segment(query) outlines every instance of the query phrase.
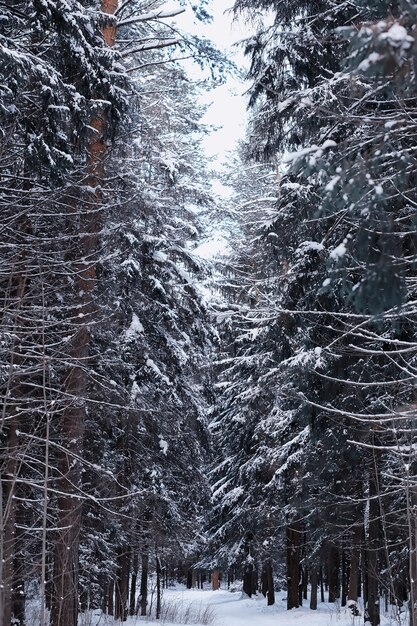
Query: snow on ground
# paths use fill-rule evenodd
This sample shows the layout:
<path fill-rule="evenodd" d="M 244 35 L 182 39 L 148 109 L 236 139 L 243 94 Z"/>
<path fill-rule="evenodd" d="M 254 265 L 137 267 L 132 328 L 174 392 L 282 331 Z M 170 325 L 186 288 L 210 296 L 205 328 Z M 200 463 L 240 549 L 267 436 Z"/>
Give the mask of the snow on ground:
<path fill-rule="evenodd" d="M 243 597 L 240 592 L 232 592 L 222 589 L 216 591 L 206 590 L 188 590 L 182 587 L 177 587 L 173 589 L 164 590 L 161 626 L 177 626 L 182 623 L 191 626 L 355 626 L 363 626 L 363 616 L 353 617 L 347 608 L 342 608 L 336 604 L 319 603 L 317 611 L 310 611 L 307 600 L 304 607 L 286 611 L 286 596 L 284 592 L 277 593 L 275 606 L 267 607 L 265 598 L 261 595 L 251 598 Z M 115 626 L 115 621 L 97 613 L 94 617 L 90 614 L 86 622 L 80 619 L 80 626 Z M 403 613 L 401 623 L 395 613 L 381 616 L 381 626 L 398 626 L 406 624 L 406 615 Z M 155 624 L 156 620 L 130 617 L 124 624 L 128 626 L 138 626 L 142 624 Z"/>

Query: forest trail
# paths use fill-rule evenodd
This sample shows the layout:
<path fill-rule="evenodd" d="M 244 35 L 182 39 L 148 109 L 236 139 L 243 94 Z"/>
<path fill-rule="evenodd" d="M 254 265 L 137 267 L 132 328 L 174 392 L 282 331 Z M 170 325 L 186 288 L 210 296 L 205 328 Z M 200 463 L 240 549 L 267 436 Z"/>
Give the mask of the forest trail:
<path fill-rule="evenodd" d="M 190 626 L 198 626 L 206 624 L 206 626 L 363 626 L 363 615 L 353 618 L 348 610 L 334 604 L 320 603 L 317 611 L 310 611 L 307 600 L 304 607 L 290 611 L 286 611 L 286 592 L 280 592 L 276 594 L 276 604 L 267 608 L 265 599 L 260 595 L 251 599 L 242 597 L 240 592 L 232 593 L 222 588 L 218 591 L 178 588 L 165 590 L 163 597 L 163 612 L 162 619 L 159 623 L 164 626 L 176 626 L 180 624 L 186 624 Z M 138 618 L 128 618 L 125 626 L 132 626 L 142 624 L 157 624 L 156 620 L 145 620 Z M 399 624 L 394 616 L 381 615 L 381 626 L 385 626 Z M 93 623 L 93 626 L 112 626 L 116 623 L 108 618 L 103 622 L 102 614 L 98 621 Z M 192 615 L 199 615 L 193 622 Z"/>

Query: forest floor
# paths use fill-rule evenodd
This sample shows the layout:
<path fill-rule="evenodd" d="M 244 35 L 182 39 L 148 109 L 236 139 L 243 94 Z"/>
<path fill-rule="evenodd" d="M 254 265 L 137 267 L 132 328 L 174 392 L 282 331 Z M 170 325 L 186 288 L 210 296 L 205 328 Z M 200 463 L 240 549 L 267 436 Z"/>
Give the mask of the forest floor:
<path fill-rule="evenodd" d="M 286 611 L 286 596 L 284 592 L 277 593 L 275 606 L 268 607 L 262 595 L 252 598 L 243 598 L 240 592 L 232 592 L 222 589 L 217 591 L 205 590 L 188 590 L 181 587 L 164 591 L 162 616 L 159 622 L 162 626 L 177 626 L 183 623 L 192 626 L 363 626 L 363 615 L 353 618 L 348 608 L 342 608 L 336 604 L 321 603 L 316 611 L 311 611 L 306 601 L 304 607 L 290 611 Z M 108 617 L 98 614 L 85 616 L 80 619 L 80 626 L 115 626 L 116 622 Z M 381 626 L 405 626 L 408 622 L 407 615 L 403 614 L 400 622 L 393 612 L 381 615 Z M 157 624 L 156 620 L 130 617 L 124 624 L 131 626 L 142 624 Z"/>

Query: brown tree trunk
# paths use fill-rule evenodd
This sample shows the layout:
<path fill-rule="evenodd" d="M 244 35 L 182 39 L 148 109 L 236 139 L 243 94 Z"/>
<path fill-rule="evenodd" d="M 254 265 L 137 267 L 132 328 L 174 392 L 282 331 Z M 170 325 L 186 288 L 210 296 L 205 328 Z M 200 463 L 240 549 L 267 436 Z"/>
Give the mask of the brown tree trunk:
<path fill-rule="evenodd" d="M 13 416 L 8 427 L 7 434 L 7 446 L 6 457 L 1 474 L 2 491 L 1 514 L 1 571 L 2 577 L 0 591 L 0 624 L 3 626 L 10 626 L 12 615 L 12 589 L 14 574 L 15 552 L 15 519 L 16 513 L 15 484 L 17 469 L 16 454 L 17 456 L 17 439 L 18 421 L 15 415 Z"/>
<path fill-rule="evenodd" d="M 161 565 L 159 557 L 157 555 L 156 560 L 156 620 L 160 619 L 161 613 Z"/>
<path fill-rule="evenodd" d="M 219 589 L 219 580 L 220 574 L 219 570 L 214 570 L 211 575 L 212 589 L 214 591 Z"/>
<path fill-rule="evenodd" d="M 339 551 L 337 546 L 332 542 L 328 542 L 327 546 L 328 564 L 328 602 L 331 603 L 335 602 L 340 596 L 339 562 Z"/>
<path fill-rule="evenodd" d="M 147 616 L 147 609 L 148 581 L 149 563 L 149 559 L 148 554 L 143 554 L 142 557 L 141 580 L 140 589 L 140 612 L 141 616 Z"/>
<path fill-rule="evenodd" d="M 413 484 L 410 488 L 409 498 L 410 502 L 408 510 L 409 538 L 409 567 L 410 589 L 409 612 L 410 626 L 417 626 L 417 487 Z"/>
<path fill-rule="evenodd" d="M 348 565 L 346 551 L 343 547 L 342 549 L 341 560 L 342 569 L 341 600 L 341 607 L 346 606 L 347 602 L 347 594 L 348 572 Z"/>
<path fill-rule="evenodd" d="M 369 524 L 367 546 L 367 593 L 366 616 L 372 626 L 379 626 L 380 622 L 379 593 L 379 565 L 378 561 L 379 543 L 379 506 L 376 481 L 373 476 L 369 481 L 369 495 L 370 499 L 369 506 Z"/>
<path fill-rule="evenodd" d="M 339 567 L 339 553 L 338 548 L 333 542 L 328 542 L 327 547 L 327 563 L 328 585 L 328 603 L 335 602 L 340 596 Z"/>
<path fill-rule="evenodd" d="M 13 569 L 12 611 L 15 625 L 24 626 L 25 622 L 25 565 L 22 552 L 22 548 L 24 544 L 25 534 L 24 528 L 26 523 L 25 512 L 21 502 L 16 505 L 16 525 L 14 541 L 15 541 L 15 551 Z M 16 494 L 21 498 L 25 497 L 22 487 L 19 487 Z"/>
<path fill-rule="evenodd" d="M 117 561 L 118 563 L 118 567 L 115 585 L 115 619 L 117 620 L 126 621 L 127 617 L 127 605 L 129 585 L 130 563 L 130 552 L 128 548 L 120 550 Z"/>
<path fill-rule="evenodd" d="M 313 565 L 311 571 L 311 588 L 310 605 L 310 609 L 313 610 L 317 610 L 317 606 L 318 584 L 318 574 L 317 567 Z"/>
<path fill-rule="evenodd" d="M 270 606 L 274 605 L 275 601 L 275 595 L 273 575 L 272 563 L 269 558 L 265 563 L 265 571 L 267 587 L 267 605 Z"/>
<path fill-rule="evenodd" d="M 186 585 L 187 589 L 192 589 L 193 585 L 193 570 L 189 569 L 187 571 L 187 578 Z"/>
<path fill-rule="evenodd" d="M 108 605 L 107 614 L 113 616 L 114 614 L 114 591 L 115 585 L 113 580 L 109 583 L 108 590 L 108 602 L 107 607 Z"/>
<path fill-rule="evenodd" d="M 287 609 L 298 608 L 299 606 L 299 590 L 300 568 L 301 549 L 303 537 L 303 533 L 300 522 L 293 522 L 291 525 L 287 526 Z"/>
<path fill-rule="evenodd" d="M 303 569 L 302 581 L 303 587 L 303 600 L 307 600 L 308 594 L 308 577 L 309 571 L 307 566 L 306 565 Z"/>
<path fill-rule="evenodd" d="M 319 571 L 320 591 L 320 599 L 321 603 L 324 603 L 325 601 L 324 584 L 323 567 L 321 564 Z"/>
<path fill-rule="evenodd" d="M 245 537 L 245 543 L 244 547 L 245 557 L 244 565 L 243 582 L 243 592 L 250 598 L 254 592 L 254 563 L 252 553 L 252 544 L 254 537 L 252 533 L 248 532 Z"/>
<path fill-rule="evenodd" d="M 349 579 L 348 590 L 348 606 L 352 612 L 352 615 L 356 616 L 360 614 L 357 603 L 360 571 L 360 556 L 363 528 L 361 524 L 357 523 L 354 530 L 353 543 L 351 550 L 350 557 Z"/>
<path fill-rule="evenodd" d="M 136 606 L 136 591 L 138 568 L 139 570 L 138 555 L 135 549 L 133 554 L 132 565 L 132 571 L 130 591 L 129 610 L 129 615 L 134 617 Z"/>
<path fill-rule="evenodd" d="M 100 229 L 100 208 L 102 201 L 101 191 L 104 175 L 104 159 L 106 148 L 104 136 L 107 122 L 104 111 L 96 114 L 89 124 L 94 131 L 88 147 L 88 185 L 95 191 L 78 224 L 80 261 L 74 263 L 75 289 L 78 313 L 76 318 L 78 323 L 71 343 L 69 356 L 73 364 L 66 377 L 65 388 L 69 403 L 62 415 L 61 428 L 64 449 L 61 453 L 59 461 L 60 478 L 59 485 L 59 495 L 57 499 L 57 532 L 55 544 L 54 567 L 54 584 L 50 622 L 51 626 L 77 626 L 78 616 L 78 581 L 79 567 L 78 560 L 79 536 L 81 525 L 81 500 L 79 496 L 81 487 L 82 473 L 81 461 L 85 416 L 85 405 L 88 383 L 88 374 L 87 370 L 90 350 L 90 338 L 89 325 L 95 316 L 92 300 L 96 277 L 95 257 Z M 103 37 L 109 47 L 114 45 L 116 34 L 116 23 L 103 27 Z M 106 14 L 114 14 L 118 5 L 118 0 L 102 0 L 101 11 Z"/>

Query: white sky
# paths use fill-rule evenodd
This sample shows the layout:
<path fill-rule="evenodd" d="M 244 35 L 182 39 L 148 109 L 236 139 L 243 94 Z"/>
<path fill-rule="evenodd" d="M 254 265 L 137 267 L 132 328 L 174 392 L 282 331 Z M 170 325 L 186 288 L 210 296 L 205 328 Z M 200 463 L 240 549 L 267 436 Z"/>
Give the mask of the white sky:
<path fill-rule="evenodd" d="M 228 154 L 235 149 L 238 141 L 244 137 L 246 122 L 246 98 L 244 94 L 248 87 L 239 77 L 230 75 L 224 84 L 213 89 L 202 96 L 202 103 L 210 105 L 202 121 L 215 127 L 214 131 L 206 136 L 202 143 L 207 155 L 211 160 L 210 165 L 213 170 L 221 172 L 229 159 Z M 245 64 L 242 48 L 234 45 L 249 35 L 243 24 L 235 21 L 229 9 L 233 6 L 234 0 L 210 0 L 208 11 L 213 17 L 212 23 L 202 23 L 194 20 L 191 9 L 174 19 L 180 29 L 210 39 L 227 57 L 232 59 L 238 67 L 243 68 Z M 202 258 L 211 259 L 228 251 L 228 238 L 224 231 L 224 224 L 213 224 L 211 231 L 206 239 L 193 251 Z M 233 194 L 233 190 L 215 179 L 212 183 L 214 193 L 225 201 Z M 207 71 L 203 72 L 194 64 L 189 71 L 192 76 L 198 79 L 207 78 Z"/>
<path fill-rule="evenodd" d="M 208 156 L 214 158 L 214 169 L 221 168 L 221 163 L 227 160 L 227 152 L 234 149 L 238 140 L 244 136 L 246 119 L 246 98 L 244 94 L 248 87 L 236 77 L 230 76 L 225 84 L 220 86 L 208 92 L 201 100 L 210 106 L 202 121 L 219 128 L 208 136 L 203 143 Z M 213 15 L 213 21 L 209 23 L 202 23 L 194 20 L 192 11 L 188 10 L 183 14 L 175 18 L 178 26 L 183 29 L 208 38 L 240 67 L 244 67 L 244 58 L 241 47 L 235 46 L 235 43 L 245 38 L 248 34 L 243 23 L 234 21 L 230 9 L 233 5 L 233 0 L 213 0 L 209 3 L 208 12 Z M 196 77 L 202 72 L 195 68 Z"/>

